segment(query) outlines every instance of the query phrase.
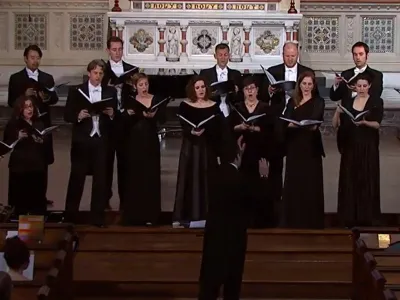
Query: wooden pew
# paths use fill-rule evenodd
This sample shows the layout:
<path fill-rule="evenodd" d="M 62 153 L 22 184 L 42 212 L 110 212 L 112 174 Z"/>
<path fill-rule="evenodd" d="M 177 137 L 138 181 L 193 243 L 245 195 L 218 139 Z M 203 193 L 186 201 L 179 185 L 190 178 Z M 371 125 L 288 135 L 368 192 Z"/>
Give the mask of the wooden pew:
<path fill-rule="evenodd" d="M 400 235 L 400 230 L 397 228 L 354 228 L 353 231 L 353 299 L 358 300 L 365 299 L 365 282 L 369 276 L 369 269 L 364 268 L 364 254 L 368 251 L 374 256 L 384 256 L 388 254 L 384 250 L 384 249 L 368 247 L 362 238 L 362 234 L 381 234 Z"/>
<path fill-rule="evenodd" d="M 45 228 L 44 239 L 40 242 L 27 242 L 28 248 L 35 253 L 34 277 L 32 281 L 14 282 L 14 287 L 11 300 L 26 300 L 37 299 L 38 292 L 41 286 L 46 285 L 51 288 L 51 292 L 47 293 L 47 299 L 56 299 L 65 300 L 72 299 L 73 261 L 72 245 L 77 238 L 74 232 L 73 227 L 67 224 L 46 224 Z M 0 224 L 0 248 L 4 247 L 4 242 L 8 231 L 13 231 L 17 230 L 17 224 Z"/>

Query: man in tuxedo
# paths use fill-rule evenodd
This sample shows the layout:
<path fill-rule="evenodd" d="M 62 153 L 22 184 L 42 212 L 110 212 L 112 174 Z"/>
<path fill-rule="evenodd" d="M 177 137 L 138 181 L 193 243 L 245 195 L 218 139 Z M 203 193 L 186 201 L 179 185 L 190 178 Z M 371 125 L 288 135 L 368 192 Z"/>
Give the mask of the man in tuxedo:
<path fill-rule="evenodd" d="M 377 98 L 380 97 L 383 91 L 383 75 L 380 71 L 370 68 L 367 63 L 369 54 L 369 46 L 362 42 L 356 42 L 352 47 L 352 52 L 355 68 L 348 69 L 342 72 L 340 75 L 335 77 L 335 81 L 333 85 L 330 90 L 330 99 L 333 101 L 339 101 L 346 96 L 350 96 L 350 92 L 352 97 L 356 97 L 355 86 L 348 86 L 343 79 L 349 80 L 354 76 L 358 74 L 366 72 L 372 79 L 371 86 L 369 90 L 370 95 Z"/>
<path fill-rule="evenodd" d="M 117 93 L 114 87 L 106 86 L 102 86 L 101 84 L 106 66 L 102 60 L 93 60 L 88 65 L 87 70 L 89 79 L 82 84 L 70 89 L 68 95 L 64 113 L 64 120 L 69 123 L 73 124 L 72 132 L 71 151 L 71 168 L 66 199 L 66 206 L 65 208 L 67 220 L 74 222 L 79 211 L 79 207 L 84 188 L 85 178 L 88 174 L 93 176 L 91 199 L 91 204 L 92 224 L 99 227 L 105 227 L 105 211 L 107 204 L 108 189 L 107 182 L 107 170 L 111 128 L 114 117 L 117 110 Z M 94 110 L 91 105 L 92 104 L 108 98 L 112 98 L 111 104 L 101 111 Z"/>
<path fill-rule="evenodd" d="M 42 50 L 36 45 L 31 45 L 25 48 L 23 55 L 26 67 L 20 71 L 11 75 L 9 80 L 8 91 L 8 105 L 12 108 L 18 98 L 23 95 L 32 97 L 35 105 L 39 111 L 39 115 L 46 128 L 51 126 L 50 105 L 53 105 L 57 103 L 59 99 L 56 90 L 53 76 L 38 69 L 43 55 Z M 53 164 L 54 160 L 53 141 L 51 133 L 46 140 L 45 146 L 47 165 Z M 48 175 L 48 170 L 46 170 L 46 175 L 43 183 L 45 191 L 47 191 Z M 48 205 L 52 205 L 54 202 L 46 199 Z"/>
<path fill-rule="evenodd" d="M 273 139 L 271 146 L 271 156 L 269 160 L 270 173 L 268 181 L 271 188 L 271 199 L 276 207 L 280 206 L 280 200 L 282 195 L 283 183 L 283 167 L 284 147 L 281 134 L 279 118 L 282 114 L 290 97 L 285 91 L 272 87 L 268 81 L 263 85 L 262 99 L 270 104 L 272 113 L 275 115 L 275 119 Z M 286 42 L 283 47 L 283 63 L 268 68 L 268 72 L 272 74 L 277 81 L 283 80 L 290 81 L 297 81 L 301 73 L 308 71 L 314 72 L 313 70 L 298 63 L 299 53 L 298 44 L 293 42 Z"/>
<path fill-rule="evenodd" d="M 352 47 L 353 60 L 355 64 L 355 68 L 353 68 L 343 71 L 340 75 L 335 77 L 335 81 L 330 90 L 330 99 L 335 102 L 344 99 L 349 99 L 354 97 L 358 94 L 355 91 L 355 86 L 346 84 L 346 83 L 343 79 L 348 80 L 361 73 L 366 73 L 371 77 L 372 81 L 369 91 L 371 97 L 380 98 L 383 91 L 383 75 L 380 71 L 370 68 L 367 63 L 369 54 L 369 46 L 362 42 L 357 42 Z M 340 153 L 344 137 L 342 129 L 339 127 L 337 134 L 337 145 Z"/>
<path fill-rule="evenodd" d="M 123 141 L 125 137 L 123 111 L 124 103 L 128 101 L 133 92 L 133 87 L 129 84 L 125 83 L 115 84 L 116 79 L 122 74 L 127 71 L 135 68 L 130 75 L 133 75 L 140 70 L 136 67 L 127 63 L 122 60 L 123 52 L 123 41 L 119 37 L 113 36 L 107 40 L 107 52 L 109 57 L 102 82 L 103 86 L 109 85 L 115 87 L 117 91 L 118 103 L 118 107 L 116 112 L 114 121 L 112 125 L 111 132 L 112 142 L 108 145 L 110 145 L 108 158 L 107 185 L 109 189 L 108 200 L 108 209 L 111 209 L 109 202 L 113 193 L 112 188 L 114 168 L 114 161 L 116 156 L 117 162 L 117 169 L 118 191 L 120 202 L 120 208 L 124 198 L 123 195 L 125 179 L 124 175 L 126 174 L 124 167 L 126 166 L 123 148 Z"/>
<path fill-rule="evenodd" d="M 215 52 L 214 56 L 218 63 L 214 67 L 207 69 L 201 70 L 200 75 L 207 79 L 209 85 L 216 82 L 224 82 L 230 80 L 234 81 L 236 93 L 241 92 L 241 74 L 238 70 L 230 69 L 227 65 L 229 61 L 230 55 L 230 49 L 228 45 L 223 43 L 219 43 L 215 48 Z M 229 103 L 233 103 L 240 98 L 240 95 L 237 95 L 234 93 L 231 94 L 218 96 L 212 99 L 218 103 L 219 103 L 219 106 L 225 117 L 228 117 L 230 113 Z"/>

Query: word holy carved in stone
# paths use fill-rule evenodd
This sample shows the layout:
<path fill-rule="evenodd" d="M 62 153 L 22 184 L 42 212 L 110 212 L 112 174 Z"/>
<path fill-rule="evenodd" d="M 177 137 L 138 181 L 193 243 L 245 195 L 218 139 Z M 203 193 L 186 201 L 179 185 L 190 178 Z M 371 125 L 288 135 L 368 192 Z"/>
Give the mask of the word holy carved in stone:
<path fill-rule="evenodd" d="M 244 11 L 264 11 L 266 7 L 265 4 L 259 3 L 226 3 L 200 2 L 195 3 L 173 2 L 144 2 L 144 10 L 228 10 L 233 11 L 231 10 Z"/>

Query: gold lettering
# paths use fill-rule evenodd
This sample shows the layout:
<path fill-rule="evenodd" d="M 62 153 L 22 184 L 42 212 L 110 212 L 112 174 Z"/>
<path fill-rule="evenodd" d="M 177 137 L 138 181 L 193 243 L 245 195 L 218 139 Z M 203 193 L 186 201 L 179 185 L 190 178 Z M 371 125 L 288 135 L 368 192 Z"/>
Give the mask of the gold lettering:
<path fill-rule="evenodd" d="M 218 10 L 218 4 L 214 3 L 194 3 L 189 6 L 191 10 Z"/>
<path fill-rule="evenodd" d="M 149 9 L 153 9 L 160 10 L 164 9 L 169 10 L 178 9 L 178 7 L 177 3 L 156 3 L 152 2 L 154 3 L 149 3 Z"/>

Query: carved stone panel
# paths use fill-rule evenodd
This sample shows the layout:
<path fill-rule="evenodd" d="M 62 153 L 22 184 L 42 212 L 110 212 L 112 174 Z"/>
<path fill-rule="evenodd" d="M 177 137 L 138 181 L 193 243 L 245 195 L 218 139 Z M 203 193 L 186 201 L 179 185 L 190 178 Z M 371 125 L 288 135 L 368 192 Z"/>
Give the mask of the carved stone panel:
<path fill-rule="evenodd" d="M 362 39 L 370 48 L 370 52 L 377 53 L 394 53 L 394 19 L 390 17 L 363 17 L 362 22 Z"/>
<path fill-rule="evenodd" d="M 220 26 L 191 26 L 191 35 L 192 39 L 193 40 L 189 41 L 192 55 L 212 55 L 214 52 L 214 48 L 219 41 Z"/>
<path fill-rule="evenodd" d="M 134 25 L 129 27 L 125 29 L 127 33 L 128 51 L 128 55 L 135 54 L 147 54 L 156 55 L 156 26 L 146 25 Z"/>
<path fill-rule="evenodd" d="M 254 45 L 254 54 L 259 56 L 272 55 L 280 55 L 282 46 L 284 41 L 283 36 L 283 29 L 279 29 L 264 27 L 254 27 L 253 32 L 253 38 L 252 45 Z"/>
<path fill-rule="evenodd" d="M 23 13 L 15 14 L 15 44 L 14 46 L 15 50 L 24 50 L 28 46 L 34 44 L 38 45 L 42 50 L 47 50 L 47 14 L 31 13 L 33 14 Z"/>
<path fill-rule="evenodd" d="M 304 48 L 306 52 L 339 53 L 339 17 L 307 17 L 304 21 L 305 27 L 303 36 Z"/>
<path fill-rule="evenodd" d="M 93 51 L 102 50 L 105 44 L 104 37 L 104 15 L 96 13 L 79 13 L 75 14 L 70 14 L 70 50 L 89 51 Z"/>
<path fill-rule="evenodd" d="M 8 14 L 4 12 L 0 12 L 0 51 L 6 51 L 8 47 L 7 48 L 8 42 L 8 32 L 7 28 L 8 20 Z"/>

